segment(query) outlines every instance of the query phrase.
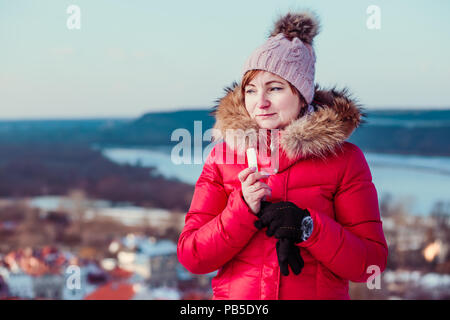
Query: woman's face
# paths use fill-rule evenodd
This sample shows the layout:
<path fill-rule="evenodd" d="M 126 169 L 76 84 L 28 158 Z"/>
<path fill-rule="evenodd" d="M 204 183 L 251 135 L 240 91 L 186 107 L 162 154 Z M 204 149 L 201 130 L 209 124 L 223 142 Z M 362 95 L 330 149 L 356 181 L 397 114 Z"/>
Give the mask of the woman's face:
<path fill-rule="evenodd" d="M 299 96 L 293 93 L 288 82 L 282 78 L 269 72 L 262 71 L 255 76 L 244 89 L 245 95 L 245 107 L 252 118 L 255 119 L 260 128 L 267 129 L 282 129 L 297 117 L 302 107 Z"/>

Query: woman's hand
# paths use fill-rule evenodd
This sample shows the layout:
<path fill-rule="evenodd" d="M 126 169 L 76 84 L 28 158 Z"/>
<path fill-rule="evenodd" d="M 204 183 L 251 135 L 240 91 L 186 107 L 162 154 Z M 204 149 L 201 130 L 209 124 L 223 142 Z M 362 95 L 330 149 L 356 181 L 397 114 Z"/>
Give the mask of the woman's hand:
<path fill-rule="evenodd" d="M 255 222 L 255 227 L 259 229 L 266 227 L 268 227 L 266 234 L 270 237 L 273 236 L 278 239 L 286 238 L 292 241 L 296 244 L 306 240 L 311 235 L 313 228 L 313 221 L 308 210 L 299 208 L 294 203 L 287 201 L 282 202 L 272 203 L 264 207 L 258 221 Z"/>
<path fill-rule="evenodd" d="M 266 178 L 270 175 L 266 173 L 255 172 L 256 168 L 247 168 L 238 174 L 238 177 L 241 182 L 241 186 L 243 197 L 248 206 L 255 215 L 260 211 L 261 205 L 261 200 L 266 196 L 271 196 L 271 188 L 266 184 L 258 180 L 262 178 Z"/>

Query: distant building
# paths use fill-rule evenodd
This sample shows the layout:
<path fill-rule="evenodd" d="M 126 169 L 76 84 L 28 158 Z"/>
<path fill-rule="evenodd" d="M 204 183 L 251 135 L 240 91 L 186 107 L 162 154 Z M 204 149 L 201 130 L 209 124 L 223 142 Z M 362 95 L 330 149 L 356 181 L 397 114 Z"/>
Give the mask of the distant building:
<path fill-rule="evenodd" d="M 153 242 L 149 241 L 140 243 L 137 250 L 149 257 L 150 276 L 150 280 L 149 282 L 152 287 L 177 287 L 177 274 L 176 267 L 178 262 L 177 255 L 177 247 L 175 243 L 169 240 L 161 240 Z"/>
<path fill-rule="evenodd" d="M 200 294 L 202 296 L 211 296 L 212 292 L 211 283 L 212 278 L 217 275 L 217 270 L 207 274 L 192 274 L 187 270 L 178 262 L 177 268 L 178 288 L 185 293 L 189 294 L 191 293 L 196 296 Z"/>
<path fill-rule="evenodd" d="M 6 281 L 8 286 L 9 292 L 10 297 L 15 297 L 25 299 L 34 299 L 35 297 L 33 286 L 33 277 L 30 275 L 21 272 L 19 273 L 10 273 Z"/>
<path fill-rule="evenodd" d="M 176 254 L 174 255 L 167 255 L 157 256 L 150 258 L 150 283 L 152 287 L 177 287 L 177 276 L 175 266 L 176 268 L 177 260 Z"/>
<path fill-rule="evenodd" d="M 176 267 L 178 262 L 177 255 L 177 246 L 173 241 L 167 240 L 161 240 L 157 241 L 157 239 L 138 236 L 130 234 L 122 239 L 122 243 L 126 250 L 119 252 L 118 257 L 122 261 L 121 265 L 125 266 L 125 260 L 130 259 L 129 263 L 133 263 L 136 267 L 138 265 L 148 267 L 148 275 L 145 273 L 140 274 L 146 278 L 149 278 L 148 283 L 153 287 L 177 287 L 177 274 Z M 134 250 L 135 254 L 126 251 Z M 140 269 L 138 268 L 134 268 L 134 272 Z"/>
<path fill-rule="evenodd" d="M 6 282 L 3 278 L 1 274 L 0 275 L 0 299 L 2 299 L 8 297 L 9 297 L 9 293 L 8 286 Z"/>
<path fill-rule="evenodd" d="M 33 277 L 33 283 L 34 297 L 37 298 L 42 299 L 61 300 L 63 297 L 63 289 L 65 282 L 63 276 L 58 274 L 45 274 L 45 275 Z"/>
<path fill-rule="evenodd" d="M 15 297 L 23 299 L 48 299 L 59 300 L 63 298 L 62 294 L 64 282 L 63 276 L 54 274 L 47 274 L 39 276 L 33 276 L 23 273 L 10 273 L 8 278 L 5 281 L 8 287 L 9 295 L 11 297 Z"/>
<path fill-rule="evenodd" d="M 106 272 L 99 267 L 94 263 L 89 263 L 84 266 L 80 266 L 79 273 L 71 272 L 66 272 L 65 277 L 65 282 L 62 289 L 62 300 L 82 300 L 86 296 L 97 290 L 98 287 L 103 285 L 108 282 L 108 278 Z M 80 276 L 79 282 L 75 281 L 79 279 L 72 279 L 76 276 Z"/>
<path fill-rule="evenodd" d="M 166 230 L 170 228 L 181 229 L 184 224 L 185 218 L 184 214 L 174 213 L 169 210 L 158 208 L 147 208 L 135 206 L 127 206 L 125 207 L 112 207 L 88 209 L 86 212 L 86 218 L 101 217 L 99 216 L 109 217 L 129 226 L 141 226 L 146 223 L 150 227 L 154 227 L 160 230 Z"/>
<path fill-rule="evenodd" d="M 84 285 L 86 283 L 83 283 L 83 285 L 79 288 L 70 288 L 67 286 L 63 286 L 62 291 L 62 299 L 65 300 L 82 300 L 86 295 L 86 290 Z"/>

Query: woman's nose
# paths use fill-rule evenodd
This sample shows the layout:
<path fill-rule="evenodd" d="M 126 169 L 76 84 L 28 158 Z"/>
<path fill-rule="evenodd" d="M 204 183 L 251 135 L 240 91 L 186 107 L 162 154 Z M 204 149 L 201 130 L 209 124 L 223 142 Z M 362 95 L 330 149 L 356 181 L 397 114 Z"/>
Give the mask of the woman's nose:
<path fill-rule="evenodd" d="M 264 109 L 270 107 L 270 102 L 267 98 L 265 94 L 264 93 L 259 96 L 258 105 L 259 108 Z"/>

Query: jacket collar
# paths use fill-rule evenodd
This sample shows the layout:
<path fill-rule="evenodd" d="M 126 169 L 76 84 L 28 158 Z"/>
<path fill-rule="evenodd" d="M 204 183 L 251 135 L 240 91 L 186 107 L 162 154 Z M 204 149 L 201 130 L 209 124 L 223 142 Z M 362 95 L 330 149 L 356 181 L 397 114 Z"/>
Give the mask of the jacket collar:
<path fill-rule="evenodd" d="M 364 120 L 365 115 L 361 107 L 350 95 L 347 89 L 339 90 L 335 88 L 328 90 L 323 90 L 316 85 L 314 98 L 308 113 L 294 120 L 282 130 L 279 130 L 279 147 L 280 155 L 287 157 L 288 162 L 292 162 L 302 158 L 316 157 L 323 158 L 330 154 L 336 154 L 342 144 Z M 229 148 L 238 153 L 243 153 L 248 147 L 260 147 L 262 140 L 266 147 L 271 142 L 266 138 L 272 136 L 265 130 L 260 130 L 256 121 L 251 118 L 245 107 L 241 87 L 236 82 L 230 87 L 225 88 L 226 93 L 224 97 L 217 100 L 217 104 L 212 113 L 216 120 L 213 130 L 213 141 L 223 139 Z M 258 143 L 249 138 L 248 131 L 256 132 Z"/>

